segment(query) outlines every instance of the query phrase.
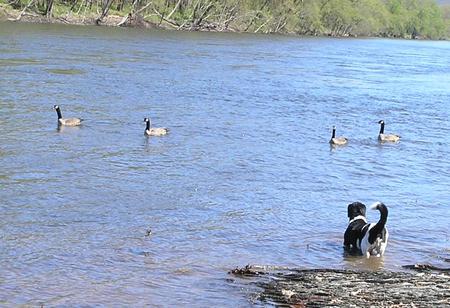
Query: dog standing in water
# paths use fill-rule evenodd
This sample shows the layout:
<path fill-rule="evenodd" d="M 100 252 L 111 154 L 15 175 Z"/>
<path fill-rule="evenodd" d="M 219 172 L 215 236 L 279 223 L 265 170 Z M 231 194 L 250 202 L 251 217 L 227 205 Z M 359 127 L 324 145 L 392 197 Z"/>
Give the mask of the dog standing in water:
<path fill-rule="evenodd" d="M 351 253 L 360 253 L 368 258 L 371 256 L 383 256 L 387 245 L 388 237 L 388 232 L 385 226 L 387 220 L 388 212 L 387 208 L 383 203 L 379 202 L 374 203 L 370 208 L 379 210 L 381 215 L 379 221 L 376 223 L 367 223 L 366 214 L 366 206 L 360 202 L 354 202 L 348 205 L 348 211 L 349 223 L 344 235 L 344 248 Z"/>

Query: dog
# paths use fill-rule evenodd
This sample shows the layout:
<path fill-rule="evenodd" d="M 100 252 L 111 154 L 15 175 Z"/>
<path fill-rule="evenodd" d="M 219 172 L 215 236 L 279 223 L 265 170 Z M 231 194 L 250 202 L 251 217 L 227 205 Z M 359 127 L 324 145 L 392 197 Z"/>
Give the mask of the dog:
<path fill-rule="evenodd" d="M 366 206 L 360 202 L 354 202 L 348 205 L 348 213 L 349 223 L 344 235 L 344 248 L 351 254 L 361 254 L 368 258 L 371 256 L 383 256 L 387 245 L 389 235 L 386 226 L 385 228 L 388 214 L 388 208 L 381 202 L 376 202 L 369 208 L 374 209 L 378 209 L 380 212 L 380 220 L 376 223 L 367 223 L 366 214 Z"/>

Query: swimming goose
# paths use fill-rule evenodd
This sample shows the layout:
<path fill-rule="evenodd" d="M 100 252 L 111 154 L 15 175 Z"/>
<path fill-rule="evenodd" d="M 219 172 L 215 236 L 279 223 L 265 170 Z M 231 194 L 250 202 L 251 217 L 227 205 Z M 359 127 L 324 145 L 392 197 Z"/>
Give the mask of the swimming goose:
<path fill-rule="evenodd" d="M 148 118 L 144 118 L 144 122 L 146 122 L 146 128 L 144 134 L 148 136 L 162 136 L 167 134 L 169 130 L 168 128 L 162 128 L 164 127 L 156 128 L 152 128 L 151 125 L 151 120 Z"/>
<path fill-rule="evenodd" d="M 384 134 L 384 130 L 385 124 L 383 120 L 381 120 L 377 123 L 381 125 L 380 130 L 378 137 L 379 142 L 397 142 L 400 140 L 400 136 L 395 134 Z"/>
<path fill-rule="evenodd" d="M 60 108 L 58 105 L 54 105 L 54 109 L 56 110 L 58 117 L 58 122 L 60 125 L 69 126 L 76 126 L 80 125 L 83 120 L 84 119 L 76 118 L 62 118 L 62 116 Z"/>
<path fill-rule="evenodd" d="M 343 137 L 337 137 L 335 136 L 336 132 L 336 128 L 337 127 L 333 126 L 332 136 L 329 142 L 332 145 L 343 145 L 347 144 L 348 140 L 347 138 Z"/>

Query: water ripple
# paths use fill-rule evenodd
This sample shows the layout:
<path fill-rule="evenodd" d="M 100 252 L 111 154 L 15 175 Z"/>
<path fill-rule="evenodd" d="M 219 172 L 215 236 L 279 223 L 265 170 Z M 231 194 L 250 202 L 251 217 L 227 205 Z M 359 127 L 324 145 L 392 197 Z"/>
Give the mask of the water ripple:
<path fill-rule="evenodd" d="M 303 267 L 401 270 L 401 264 L 420 262 L 440 263 L 449 253 L 448 199 L 449 175 L 449 77 L 445 70 L 450 62 L 449 43 L 362 39 L 350 40 L 202 33 L 186 33 L 46 25 L 3 24 L 0 28 L 0 66 L 2 70 L 0 108 L 0 186 L 2 219 L 0 226 L 2 247 L 0 251 L 1 301 L 5 306 L 30 305 L 77 306 L 81 305 L 132 306 L 240 306 L 248 304 L 240 289 L 226 282 L 228 269 L 250 263 Z M 342 235 L 347 223 L 346 204 L 358 200 L 368 204 L 381 199 L 389 208 L 390 243 L 385 258 L 368 260 L 343 255 Z M 57 127 L 53 104 L 61 105 L 64 116 L 78 116 L 86 119 L 81 127 Z M 151 117 L 154 125 L 170 127 L 171 132 L 163 138 L 144 137 L 143 117 Z M 386 121 L 386 131 L 402 135 L 400 144 L 378 144 L 379 119 Z M 333 124 L 350 141 L 346 147 L 330 148 L 328 142 Z M 379 212 L 368 211 L 368 221 L 377 221 Z"/>

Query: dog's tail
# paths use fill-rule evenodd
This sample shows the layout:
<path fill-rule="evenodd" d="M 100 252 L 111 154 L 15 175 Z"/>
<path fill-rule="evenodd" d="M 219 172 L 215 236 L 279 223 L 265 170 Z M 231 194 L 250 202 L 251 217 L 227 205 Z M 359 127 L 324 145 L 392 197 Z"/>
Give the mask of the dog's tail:
<path fill-rule="evenodd" d="M 369 236 L 369 242 L 372 243 L 381 235 L 385 227 L 385 225 L 387 221 L 388 214 L 388 210 L 386 206 L 381 202 L 375 202 L 370 208 L 376 210 L 374 209 L 378 209 L 380 212 L 380 218 L 379 220 L 373 228 L 371 228 Z"/>

